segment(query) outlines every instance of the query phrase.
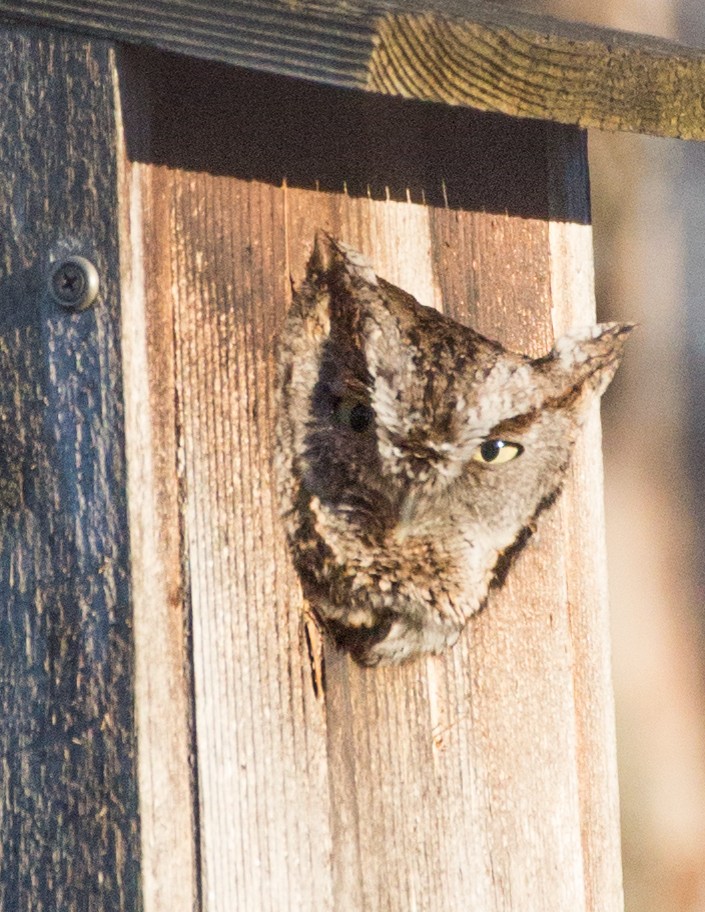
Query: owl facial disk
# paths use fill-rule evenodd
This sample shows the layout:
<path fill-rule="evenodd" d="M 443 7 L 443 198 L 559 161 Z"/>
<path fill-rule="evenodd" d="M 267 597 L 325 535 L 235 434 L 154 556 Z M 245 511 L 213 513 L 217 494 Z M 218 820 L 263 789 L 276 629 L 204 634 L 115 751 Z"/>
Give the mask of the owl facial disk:
<path fill-rule="evenodd" d="M 629 327 L 624 324 L 605 324 L 563 337 L 545 357 L 534 359 L 512 351 L 432 309 L 375 275 L 373 267 L 352 249 L 320 231 L 304 283 L 296 293 L 279 345 L 275 464 L 282 517 L 305 596 L 338 645 L 364 665 L 393 664 L 451 647 L 470 617 L 484 605 L 491 582 L 502 582 L 510 562 L 527 540 L 538 516 L 555 500 L 562 483 L 585 404 L 598 400 L 616 370 Z"/>

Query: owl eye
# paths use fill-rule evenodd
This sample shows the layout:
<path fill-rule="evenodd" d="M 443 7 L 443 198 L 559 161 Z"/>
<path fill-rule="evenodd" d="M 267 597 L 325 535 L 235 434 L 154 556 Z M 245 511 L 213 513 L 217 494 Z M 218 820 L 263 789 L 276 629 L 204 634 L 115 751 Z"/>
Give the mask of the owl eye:
<path fill-rule="evenodd" d="M 491 439 L 486 441 L 477 448 L 473 454 L 472 459 L 481 463 L 496 465 L 506 463 L 514 459 L 524 451 L 521 445 L 498 439 Z"/>
<path fill-rule="evenodd" d="M 337 423 L 345 425 L 357 433 L 365 432 L 369 428 L 373 421 L 374 415 L 372 408 L 364 402 L 342 398 L 335 403 L 334 408 L 334 417 Z"/>

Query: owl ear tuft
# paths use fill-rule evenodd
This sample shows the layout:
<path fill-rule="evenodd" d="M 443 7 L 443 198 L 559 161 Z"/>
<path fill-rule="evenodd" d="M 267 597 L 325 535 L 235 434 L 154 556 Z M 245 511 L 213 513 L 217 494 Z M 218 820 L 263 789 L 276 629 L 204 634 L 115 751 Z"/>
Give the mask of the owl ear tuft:
<path fill-rule="evenodd" d="M 535 363 L 548 366 L 555 375 L 564 395 L 581 396 L 588 392 L 598 396 L 602 395 L 611 381 L 621 361 L 626 340 L 635 324 L 619 323 L 605 323 L 566 334 L 558 339 L 549 355 Z"/>
<path fill-rule="evenodd" d="M 378 279 L 369 261 L 365 256 L 346 244 L 334 238 L 326 231 L 318 229 L 315 236 L 313 252 L 308 264 L 308 274 L 309 278 L 333 280 L 339 279 L 344 276 L 362 281 L 374 287 L 378 286 Z"/>
<path fill-rule="evenodd" d="M 308 269 L 309 273 L 319 276 L 327 275 L 333 270 L 335 265 L 340 259 L 339 253 L 334 239 L 325 230 L 317 229 L 315 236 L 313 249 L 308 264 Z"/>

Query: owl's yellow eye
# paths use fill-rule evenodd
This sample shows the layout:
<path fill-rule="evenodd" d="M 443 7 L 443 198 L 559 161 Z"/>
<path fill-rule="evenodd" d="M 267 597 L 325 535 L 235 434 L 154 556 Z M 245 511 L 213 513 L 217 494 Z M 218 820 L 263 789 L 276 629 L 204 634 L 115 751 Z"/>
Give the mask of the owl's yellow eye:
<path fill-rule="evenodd" d="M 498 439 L 489 439 L 479 446 L 473 454 L 472 459 L 481 463 L 489 465 L 497 465 L 506 463 L 514 459 L 524 451 L 521 445 Z"/>

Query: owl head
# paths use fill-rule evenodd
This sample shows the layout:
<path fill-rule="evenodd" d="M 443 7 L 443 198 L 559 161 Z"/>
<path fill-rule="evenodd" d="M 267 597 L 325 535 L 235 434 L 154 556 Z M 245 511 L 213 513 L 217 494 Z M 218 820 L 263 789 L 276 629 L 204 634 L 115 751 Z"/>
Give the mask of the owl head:
<path fill-rule="evenodd" d="M 424 653 L 436 653 L 454 643 L 470 616 L 484 604 L 490 584 L 501 580 L 541 512 L 556 499 L 586 405 L 601 395 L 616 370 L 630 325 L 604 324 L 560 338 L 550 353 L 536 360 L 514 352 L 418 302 L 409 294 L 378 277 L 362 255 L 319 231 L 304 281 L 295 297 L 279 346 L 276 466 L 282 510 L 292 554 L 308 600 L 337 643 L 363 664 L 396 663 Z"/>

